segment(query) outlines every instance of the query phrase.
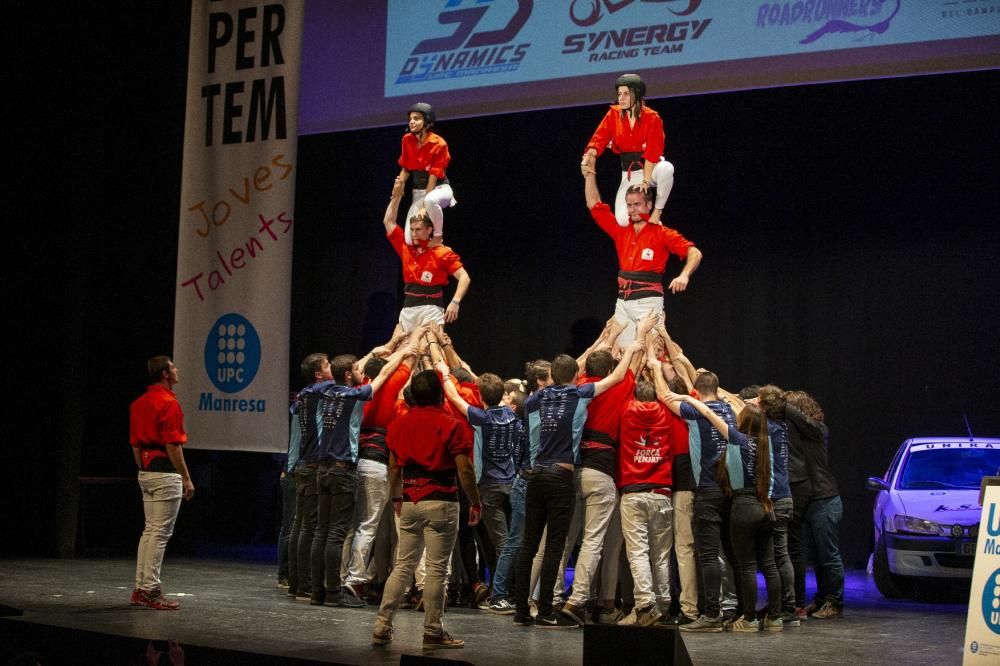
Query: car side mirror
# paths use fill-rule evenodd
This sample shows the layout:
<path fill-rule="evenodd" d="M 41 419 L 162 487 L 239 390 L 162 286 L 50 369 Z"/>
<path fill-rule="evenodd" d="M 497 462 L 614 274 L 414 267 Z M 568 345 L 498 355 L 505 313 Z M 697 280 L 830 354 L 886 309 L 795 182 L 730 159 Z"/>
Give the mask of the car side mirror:
<path fill-rule="evenodd" d="M 866 482 L 866 489 L 877 492 L 882 491 L 888 491 L 890 486 L 880 477 L 869 477 Z"/>

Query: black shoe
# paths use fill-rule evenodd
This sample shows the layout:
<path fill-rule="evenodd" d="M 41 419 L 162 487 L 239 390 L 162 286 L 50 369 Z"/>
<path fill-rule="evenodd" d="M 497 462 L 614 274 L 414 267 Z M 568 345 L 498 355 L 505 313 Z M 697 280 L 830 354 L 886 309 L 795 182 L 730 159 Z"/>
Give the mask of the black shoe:
<path fill-rule="evenodd" d="M 328 606 L 348 608 L 360 608 L 366 605 L 364 601 L 360 599 L 347 587 L 343 587 L 338 594 L 327 594 L 326 605 Z"/>
<path fill-rule="evenodd" d="M 328 596 L 325 589 L 319 591 L 313 590 L 309 601 L 310 605 L 315 605 L 322 606 L 326 600 Z"/>
<path fill-rule="evenodd" d="M 522 615 L 515 611 L 513 619 L 513 624 L 516 626 L 532 626 L 534 621 L 530 613 L 526 613 Z"/>
<path fill-rule="evenodd" d="M 696 618 L 691 618 L 685 615 L 681 611 L 673 620 L 673 624 L 678 627 L 686 625 L 695 622 Z"/>
<path fill-rule="evenodd" d="M 581 627 L 577 622 L 562 614 L 554 612 L 546 616 L 540 615 L 536 616 L 534 623 L 536 627 L 548 629 L 575 629 Z"/>

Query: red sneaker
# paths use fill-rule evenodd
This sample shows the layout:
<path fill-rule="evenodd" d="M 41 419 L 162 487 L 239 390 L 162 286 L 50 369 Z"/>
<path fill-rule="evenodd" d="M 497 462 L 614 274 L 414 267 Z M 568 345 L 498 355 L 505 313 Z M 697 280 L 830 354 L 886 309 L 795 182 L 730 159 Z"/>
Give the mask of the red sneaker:
<path fill-rule="evenodd" d="M 178 610 L 180 606 L 178 602 L 169 600 L 164 596 L 160 590 L 155 590 L 147 592 L 140 590 L 138 596 L 139 603 L 135 605 L 155 610 Z"/>
<path fill-rule="evenodd" d="M 143 593 L 138 588 L 132 591 L 130 598 L 130 605 L 134 607 L 140 606 L 144 606 Z"/>

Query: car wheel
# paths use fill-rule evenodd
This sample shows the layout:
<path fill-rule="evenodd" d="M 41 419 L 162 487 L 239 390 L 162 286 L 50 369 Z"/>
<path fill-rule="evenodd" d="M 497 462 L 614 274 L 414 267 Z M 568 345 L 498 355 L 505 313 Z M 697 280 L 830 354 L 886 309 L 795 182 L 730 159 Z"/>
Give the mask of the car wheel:
<path fill-rule="evenodd" d="M 880 538 L 876 545 L 873 560 L 873 575 L 876 587 L 882 595 L 888 598 L 898 598 L 906 596 L 912 590 L 912 580 L 892 573 L 889 568 L 887 552 L 884 538 Z"/>

